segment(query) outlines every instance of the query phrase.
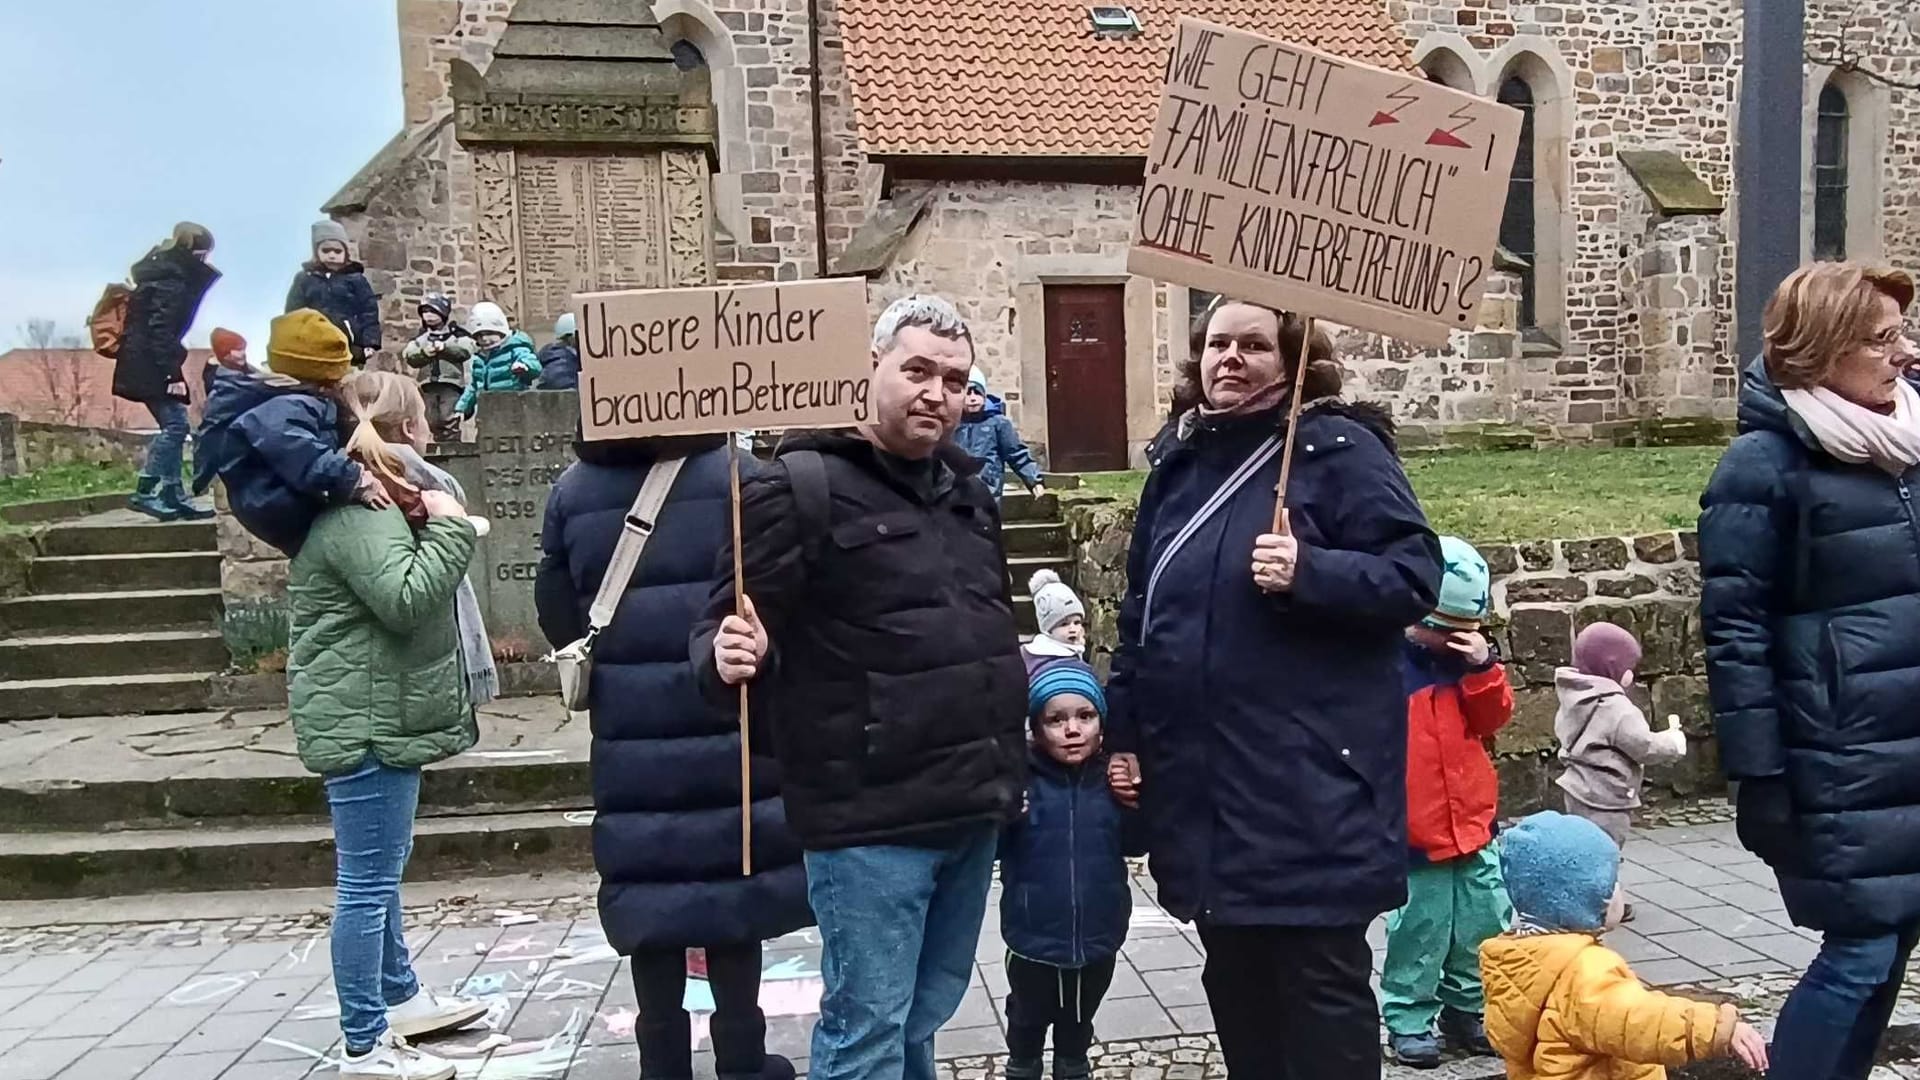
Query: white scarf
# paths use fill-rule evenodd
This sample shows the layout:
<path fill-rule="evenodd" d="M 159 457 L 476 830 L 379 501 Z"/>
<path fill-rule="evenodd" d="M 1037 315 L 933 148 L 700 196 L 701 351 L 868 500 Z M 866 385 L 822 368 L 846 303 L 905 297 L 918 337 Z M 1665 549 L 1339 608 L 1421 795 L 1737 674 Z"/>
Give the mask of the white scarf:
<path fill-rule="evenodd" d="M 1872 464 L 1898 477 L 1920 463 L 1920 393 L 1903 379 L 1896 383 L 1895 411 L 1888 416 L 1855 404 L 1824 387 L 1781 391 L 1789 408 L 1805 422 L 1822 448 L 1836 459 L 1853 464 Z"/>
<path fill-rule="evenodd" d="M 1070 644 L 1043 633 L 1034 636 L 1027 646 L 1027 651 L 1032 655 L 1042 657 L 1082 657 L 1083 647 Z"/>

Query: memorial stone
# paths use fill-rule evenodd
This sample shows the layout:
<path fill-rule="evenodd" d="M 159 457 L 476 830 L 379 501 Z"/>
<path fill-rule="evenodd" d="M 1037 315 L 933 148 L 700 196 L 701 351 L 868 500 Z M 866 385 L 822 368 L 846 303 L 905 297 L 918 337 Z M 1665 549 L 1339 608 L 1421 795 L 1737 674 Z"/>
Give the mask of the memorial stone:
<path fill-rule="evenodd" d="M 572 462 L 579 412 L 577 395 L 572 391 L 531 391 L 515 393 L 488 393 L 480 399 L 477 420 L 479 434 L 480 502 L 473 510 L 490 518 L 492 529 L 475 558 L 473 578 L 495 646 L 517 646 L 533 656 L 546 651 L 534 604 L 534 583 L 541 556 L 541 531 L 552 485 Z"/>

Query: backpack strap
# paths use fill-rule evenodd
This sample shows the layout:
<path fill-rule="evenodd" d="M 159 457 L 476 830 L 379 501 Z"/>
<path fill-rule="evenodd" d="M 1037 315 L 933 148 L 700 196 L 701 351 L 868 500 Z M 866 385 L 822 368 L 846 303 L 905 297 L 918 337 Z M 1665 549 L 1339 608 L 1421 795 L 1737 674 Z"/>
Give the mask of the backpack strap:
<path fill-rule="evenodd" d="M 780 460 L 786 465 L 809 558 L 831 526 L 831 506 L 829 482 L 823 456 L 815 450 L 796 450 L 781 455 Z"/>

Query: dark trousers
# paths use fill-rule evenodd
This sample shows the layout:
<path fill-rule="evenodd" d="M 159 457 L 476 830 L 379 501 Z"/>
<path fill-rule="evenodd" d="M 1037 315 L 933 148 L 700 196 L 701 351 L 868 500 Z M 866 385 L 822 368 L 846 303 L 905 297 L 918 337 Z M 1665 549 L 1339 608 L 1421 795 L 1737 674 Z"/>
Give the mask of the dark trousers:
<path fill-rule="evenodd" d="M 1042 1055 L 1048 1028 L 1052 1027 L 1056 1075 L 1062 1063 L 1085 1062 L 1093 1037 L 1093 1017 L 1113 979 L 1116 961 L 1113 957 L 1077 969 L 1056 967 L 1009 953 L 1005 963 L 1010 992 L 1006 1004 L 1009 1057 L 1019 1060 L 1038 1060 Z"/>
<path fill-rule="evenodd" d="M 1381 1074 L 1378 1007 L 1370 986 L 1371 956 L 1364 925 L 1333 928 L 1201 925 L 1198 930 L 1206 953 L 1203 981 L 1230 1077 L 1236 1080 L 1376 1080 Z"/>
<path fill-rule="evenodd" d="M 457 443 L 461 441 L 462 425 L 455 407 L 464 390 L 460 386 L 443 383 L 428 383 L 421 386 L 423 397 L 426 403 L 428 422 L 434 441 L 442 443 Z"/>
<path fill-rule="evenodd" d="M 690 1080 L 693 1074 L 690 1017 L 683 1007 L 687 962 L 685 948 L 637 951 L 632 957 L 632 973 L 638 1001 L 639 1018 L 636 1027 L 643 1080 Z M 716 1008 L 710 1022 L 716 1073 L 722 1076 L 759 1076 L 764 1065 L 765 1017 L 758 1004 L 761 975 L 761 947 L 756 943 L 705 948 L 708 978 Z"/>

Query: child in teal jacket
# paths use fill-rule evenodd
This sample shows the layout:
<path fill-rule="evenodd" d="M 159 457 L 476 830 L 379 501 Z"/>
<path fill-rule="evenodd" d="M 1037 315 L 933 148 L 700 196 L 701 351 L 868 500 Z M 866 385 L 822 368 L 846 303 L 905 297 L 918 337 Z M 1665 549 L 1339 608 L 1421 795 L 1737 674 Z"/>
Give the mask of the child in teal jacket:
<path fill-rule="evenodd" d="M 542 366 L 531 340 L 525 333 L 511 330 L 504 312 L 496 303 L 482 302 L 473 305 L 467 327 L 478 347 L 471 361 L 468 385 L 456 405 L 456 412 L 463 417 L 471 418 L 475 412 L 479 395 L 488 392 L 523 390 L 530 388 L 541 371 Z"/>

